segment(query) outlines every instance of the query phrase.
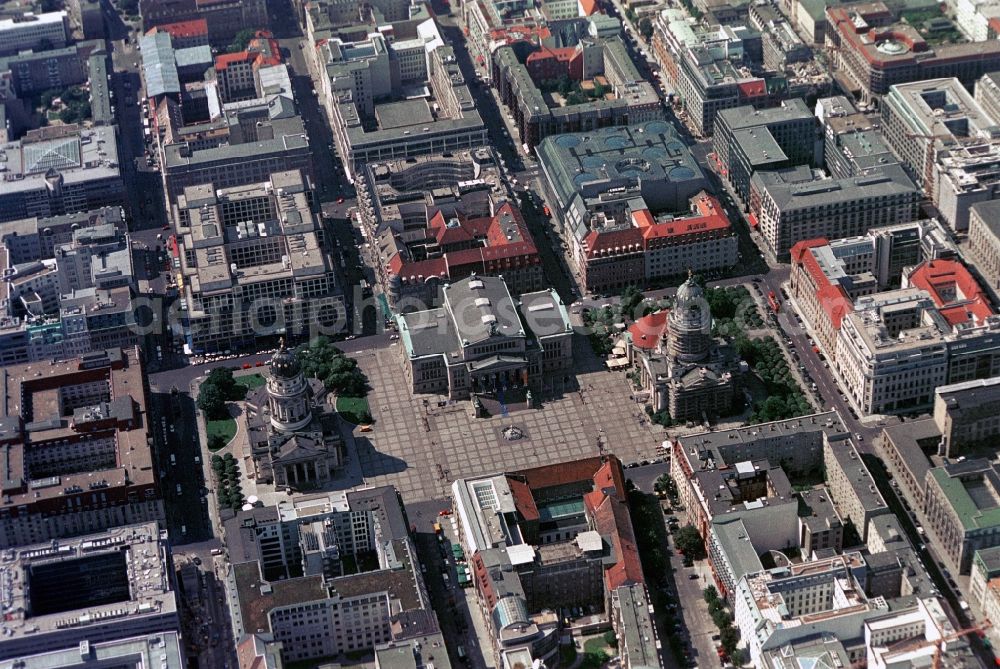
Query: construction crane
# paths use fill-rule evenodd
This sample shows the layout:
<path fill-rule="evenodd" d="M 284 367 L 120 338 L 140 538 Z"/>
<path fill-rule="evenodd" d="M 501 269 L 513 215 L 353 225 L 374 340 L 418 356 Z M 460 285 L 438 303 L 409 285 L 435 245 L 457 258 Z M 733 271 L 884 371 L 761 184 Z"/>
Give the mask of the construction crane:
<path fill-rule="evenodd" d="M 900 647 L 896 649 L 895 653 L 915 651 L 935 645 L 935 648 L 932 660 L 931 669 L 940 669 L 941 657 L 945 646 L 948 642 L 953 641 L 972 633 L 981 634 L 993 626 L 989 619 L 985 619 L 981 625 L 976 626 L 972 626 L 959 630 L 935 640 L 921 640 L 908 644 L 905 643 Z"/>

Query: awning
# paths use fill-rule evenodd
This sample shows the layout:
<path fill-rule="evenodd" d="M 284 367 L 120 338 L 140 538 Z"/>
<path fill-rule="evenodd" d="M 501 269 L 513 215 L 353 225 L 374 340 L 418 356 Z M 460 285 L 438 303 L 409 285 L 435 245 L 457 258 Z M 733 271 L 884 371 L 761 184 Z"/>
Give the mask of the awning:
<path fill-rule="evenodd" d="M 612 352 L 615 356 L 625 356 L 626 352 L 625 347 L 620 344 L 618 344 L 613 347 Z"/>
<path fill-rule="evenodd" d="M 759 222 L 753 213 L 747 213 L 747 217 L 752 228 L 756 230 L 759 226 Z"/>
<path fill-rule="evenodd" d="M 621 358 L 616 358 L 605 361 L 608 369 L 612 370 L 616 370 L 624 368 L 629 366 L 627 359 Z"/>

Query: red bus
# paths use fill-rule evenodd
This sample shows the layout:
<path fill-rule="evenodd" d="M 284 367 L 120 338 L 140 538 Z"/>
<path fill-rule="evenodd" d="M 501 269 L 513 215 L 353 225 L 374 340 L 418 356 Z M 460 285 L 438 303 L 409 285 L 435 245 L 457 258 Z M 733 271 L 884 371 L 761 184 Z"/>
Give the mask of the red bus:
<path fill-rule="evenodd" d="M 775 295 L 774 291 L 769 291 L 768 296 L 768 303 L 770 307 L 774 313 L 779 313 L 780 309 L 780 302 L 776 295 Z"/>

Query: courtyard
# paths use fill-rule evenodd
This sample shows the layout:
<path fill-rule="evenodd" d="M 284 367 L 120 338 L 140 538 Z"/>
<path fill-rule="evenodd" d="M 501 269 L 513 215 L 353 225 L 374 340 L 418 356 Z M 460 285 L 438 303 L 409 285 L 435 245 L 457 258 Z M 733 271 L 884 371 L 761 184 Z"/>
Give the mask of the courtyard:
<path fill-rule="evenodd" d="M 366 434 L 354 429 L 355 448 L 367 485 L 395 485 L 408 503 L 440 498 L 449 494 L 451 480 L 491 472 L 550 464 L 611 452 L 627 463 L 655 457 L 656 448 L 667 436 L 660 426 L 651 425 L 641 405 L 632 400 L 624 374 L 607 371 L 583 337 L 574 338 L 574 360 L 578 373 L 565 390 L 541 398 L 540 408 L 512 410 L 508 417 L 473 418 L 470 402 L 442 402 L 442 397 L 431 395 L 412 396 L 404 383 L 400 346 L 360 353 L 355 356 L 374 389 L 368 397 L 375 428 Z M 524 434 L 520 439 L 507 440 L 502 433 L 513 424 Z"/>

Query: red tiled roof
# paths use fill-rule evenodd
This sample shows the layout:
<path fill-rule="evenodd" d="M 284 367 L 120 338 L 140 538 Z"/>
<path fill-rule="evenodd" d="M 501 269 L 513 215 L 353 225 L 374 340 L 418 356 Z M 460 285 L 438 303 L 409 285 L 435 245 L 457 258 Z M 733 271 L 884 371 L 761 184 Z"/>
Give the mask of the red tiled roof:
<path fill-rule="evenodd" d="M 539 513 L 530 489 L 527 484 L 517 478 L 507 476 L 507 481 L 511 490 L 515 507 L 525 520 L 532 521 L 539 519 Z"/>
<path fill-rule="evenodd" d="M 607 496 L 595 510 L 593 515 L 597 531 L 603 536 L 609 537 L 613 545 L 616 559 L 614 564 L 605 569 L 605 584 L 608 591 L 612 591 L 622 586 L 643 583 L 644 579 L 637 545 L 626 500 L 616 496 Z"/>
<path fill-rule="evenodd" d="M 942 314 L 952 326 L 969 322 L 977 324 L 994 314 L 993 310 L 982 289 L 965 266 L 958 261 L 942 259 L 926 261 L 917 266 L 906 279 L 910 285 L 928 291 Z M 945 293 L 955 292 L 953 296 Z"/>
<path fill-rule="evenodd" d="M 446 278 L 448 275 L 447 268 L 447 264 L 444 258 L 436 258 L 402 264 L 398 271 L 394 272 L 405 281 L 417 281 L 426 280 L 431 277 Z"/>
<path fill-rule="evenodd" d="M 215 70 L 225 69 L 231 65 L 249 61 L 256 68 L 278 65 L 282 63 L 280 44 L 266 31 L 258 31 L 245 50 L 240 52 L 223 54 L 215 57 Z"/>
<path fill-rule="evenodd" d="M 674 219 L 670 221 L 660 222 L 650 225 L 647 221 L 652 219 L 647 210 L 633 212 L 633 219 L 643 231 L 644 240 L 678 237 L 715 231 L 731 229 L 731 225 L 720 202 L 715 198 L 703 192 L 691 201 L 697 213 L 691 217 Z"/>
<path fill-rule="evenodd" d="M 635 321 L 628 329 L 635 347 L 648 350 L 655 349 L 662 336 L 667 328 L 667 319 L 668 311 L 664 310 L 650 314 Z"/>
<path fill-rule="evenodd" d="M 656 221 L 648 209 L 643 209 L 637 210 L 631 212 L 632 219 L 636 226 L 640 228 L 647 228 L 656 224 Z"/>
<path fill-rule="evenodd" d="M 541 489 L 580 481 L 591 480 L 603 464 L 603 459 L 600 455 L 578 460 L 551 465 L 543 466 L 512 472 L 512 475 L 523 477 L 530 489 Z"/>
<path fill-rule="evenodd" d="M 643 244 L 642 232 L 637 228 L 626 228 L 608 231 L 591 230 L 585 238 L 586 254 L 587 258 L 593 258 L 599 255 L 609 255 L 619 253 L 638 252 L 642 250 Z"/>
<path fill-rule="evenodd" d="M 838 285 L 826 284 L 819 289 L 817 293 L 820 305 L 823 309 L 835 330 L 839 330 L 843 319 L 847 314 L 853 312 L 853 302 L 843 288 Z"/>
<path fill-rule="evenodd" d="M 752 79 L 754 80 L 744 81 L 737 84 L 738 89 L 741 97 L 745 99 L 760 97 L 764 96 L 766 93 L 766 86 L 763 79 Z"/>
<path fill-rule="evenodd" d="M 157 26 L 149 30 L 147 34 L 153 34 L 159 31 L 165 32 L 175 38 L 180 38 L 202 36 L 207 36 L 208 32 L 207 20 L 203 18 L 165 24 Z"/>
<path fill-rule="evenodd" d="M 583 16 L 590 16 L 598 11 L 598 5 L 596 0 L 579 0 L 578 3 L 579 7 L 583 12 Z"/>
<path fill-rule="evenodd" d="M 530 62 L 550 58 L 554 58 L 557 60 L 567 62 L 573 59 L 576 52 L 576 47 L 571 47 L 551 48 L 544 45 L 540 45 L 539 50 L 530 53 L 526 59 L 526 62 Z"/>

